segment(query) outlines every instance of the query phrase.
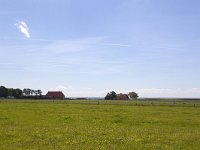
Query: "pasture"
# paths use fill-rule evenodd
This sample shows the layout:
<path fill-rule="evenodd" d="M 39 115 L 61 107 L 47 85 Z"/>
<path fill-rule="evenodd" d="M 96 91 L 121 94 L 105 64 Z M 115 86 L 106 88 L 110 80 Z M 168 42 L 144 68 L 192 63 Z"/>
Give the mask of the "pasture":
<path fill-rule="evenodd" d="M 86 100 L 82 101 L 68 100 L 59 101 L 45 100 L 0 100 L 0 149 L 5 150 L 21 149 L 24 150 L 29 149 L 36 150 L 40 149 L 45 150 L 45 149 L 49 150 L 54 149 L 59 150 L 70 149 L 74 150 L 81 149 L 91 150 L 98 149 L 104 150 L 111 149 L 121 150 L 134 149 L 158 149 L 171 150 L 186 149 L 191 150 L 200 149 L 200 101 L 178 101 L 174 100 L 148 101 L 108 101 Z"/>

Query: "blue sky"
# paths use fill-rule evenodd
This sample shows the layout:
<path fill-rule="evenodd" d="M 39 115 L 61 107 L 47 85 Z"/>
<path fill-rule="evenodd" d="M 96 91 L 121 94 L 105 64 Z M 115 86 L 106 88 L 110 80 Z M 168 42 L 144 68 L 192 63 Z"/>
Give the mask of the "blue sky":
<path fill-rule="evenodd" d="M 41 89 L 44 94 L 49 90 L 62 90 L 68 96 L 105 96 L 107 92 L 112 91 L 127 93 L 134 90 L 138 93 L 140 97 L 200 97 L 200 67 L 197 67 L 200 63 L 200 1 L 196 0 L 91 0 L 20 0 L 16 1 L 12 0 L 0 0 L 0 84 L 7 87 Z"/>

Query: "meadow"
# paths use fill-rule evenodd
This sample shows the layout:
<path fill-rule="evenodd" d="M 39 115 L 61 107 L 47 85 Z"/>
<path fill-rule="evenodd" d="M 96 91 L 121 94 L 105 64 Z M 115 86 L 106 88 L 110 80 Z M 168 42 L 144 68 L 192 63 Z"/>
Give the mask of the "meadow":
<path fill-rule="evenodd" d="M 175 150 L 182 149 L 186 149 L 191 150 L 200 149 L 200 101 L 169 100 L 135 101 L 120 101 L 88 100 L 61 100 L 57 101 L 47 100 L 6 100 L 0 99 L 0 150 L 11 150 L 16 149 L 25 150 L 29 149 L 36 150 L 49 150 L 53 149 L 60 150 L 69 149 L 80 150 L 84 149 L 89 150 L 99 149 L 100 150 L 125 150 L 142 149 L 146 150 L 153 149 Z"/>

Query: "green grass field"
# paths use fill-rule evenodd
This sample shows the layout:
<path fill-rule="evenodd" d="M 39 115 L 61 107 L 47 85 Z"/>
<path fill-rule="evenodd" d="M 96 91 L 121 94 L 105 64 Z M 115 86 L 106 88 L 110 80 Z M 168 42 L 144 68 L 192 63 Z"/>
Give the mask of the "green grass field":
<path fill-rule="evenodd" d="M 200 150 L 200 101 L 177 101 L 173 100 L 169 101 L 103 101 L 73 101 L 71 100 L 59 101 L 18 100 L 0 100 L 0 150 L 9 149 L 15 150 L 20 149 L 25 150 L 30 149 L 49 150 L 54 149 L 58 150 L 71 149 L 84 149 L 88 150 L 101 149 L 111 150 L 114 149 L 119 150 L 148 149 L 172 149 L 179 150 L 177 149 Z"/>

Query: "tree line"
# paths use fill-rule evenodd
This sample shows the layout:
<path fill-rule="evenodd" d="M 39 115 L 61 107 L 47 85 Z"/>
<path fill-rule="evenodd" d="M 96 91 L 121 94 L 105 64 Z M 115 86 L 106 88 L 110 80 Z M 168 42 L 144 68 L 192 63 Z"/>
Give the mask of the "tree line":
<path fill-rule="evenodd" d="M 105 95 L 105 100 L 122 100 L 137 99 L 139 97 L 137 93 L 135 92 L 130 92 L 127 94 L 119 93 L 121 94 L 116 94 L 116 92 L 114 91 L 109 92 L 111 93 L 107 93 L 106 97 Z"/>
<path fill-rule="evenodd" d="M 32 98 L 36 97 L 34 98 L 41 97 L 42 95 L 42 91 L 40 90 L 34 90 L 29 88 L 25 88 L 22 90 L 18 88 L 14 89 L 16 88 L 7 88 L 4 86 L 0 86 L 0 98 Z"/>

